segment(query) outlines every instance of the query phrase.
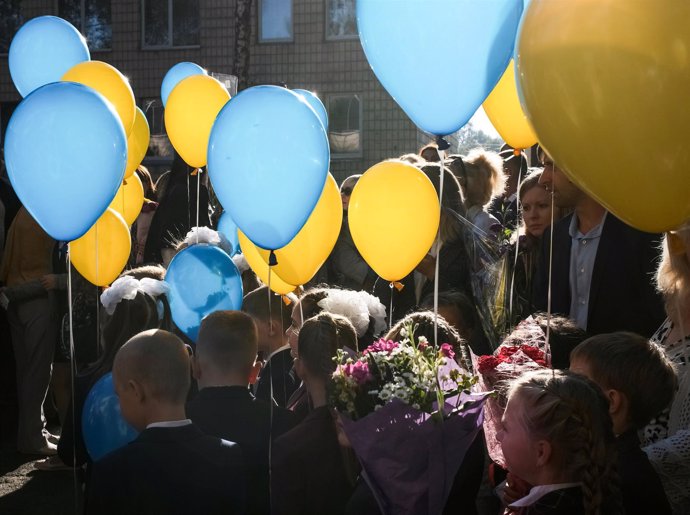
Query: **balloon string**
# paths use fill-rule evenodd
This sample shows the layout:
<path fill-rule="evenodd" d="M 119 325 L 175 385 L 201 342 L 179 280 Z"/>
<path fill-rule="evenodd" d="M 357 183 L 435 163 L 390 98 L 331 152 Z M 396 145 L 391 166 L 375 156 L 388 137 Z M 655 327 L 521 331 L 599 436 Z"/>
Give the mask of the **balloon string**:
<path fill-rule="evenodd" d="M 389 330 L 392 329 L 393 321 L 393 297 L 395 288 L 394 287 L 394 283 L 392 282 L 391 281 L 389 285 L 390 289 L 390 297 L 389 320 Z"/>
<path fill-rule="evenodd" d="M 191 227 L 191 215 L 189 207 L 190 202 L 191 203 L 190 182 L 189 175 L 188 171 L 186 172 L 187 176 L 186 175 L 187 183 L 187 205 L 188 223 L 188 227 Z"/>
<path fill-rule="evenodd" d="M 272 267 L 268 266 L 268 282 L 267 286 L 268 302 L 269 326 L 269 335 L 272 336 L 274 335 L 273 322 L 272 310 L 271 295 L 271 285 L 272 273 L 271 268 Z"/>
<path fill-rule="evenodd" d="M 436 238 L 436 256 L 434 270 L 434 284 L 433 295 L 434 299 L 433 303 L 434 313 L 434 347 L 438 348 L 438 305 L 439 285 L 440 263 L 440 252 L 442 244 L 441 237 L 441 231 L 439 225 Z M 445 150 L 440 150 L 440 169 L 439 192 L 439 198 L 440 216 L 443 217 L 442 208 L 443 210 L 442 199 L 444 184 L 445 166 L 444 164 Z"/>
<path fill-rule="evenodd" d="M 549 245 L 548 281 L 547 298 L 547 318 L 546 331 L 545 354 L 546 362 L 552 369 L 552 373 L 554 373 L 551 361 L 550 334 L 552 311 L 552 281 L 553 259 L 553 246 L 554 224 L 554 213 L 555 209 L 554 198 L 554 190 L 552 185 L 551 190 L 550 236 Z"/>
<path fill-rule="evenodd" d="M 522 225 L 523 216 L 521 210 L 521 203 L 520 194 L 519 194 L 523 179 L 523 168 L 526 168 L 526 159 L 521 159 L 521 164 L 518 177 L 516 201 L 516 225 L 515 229 L 517 236 L 515 240 L 515 250 L 513 266 L 511 276 L 509 305 L 509 324 L 512 320 L 513 308 L 514 288 L 517 264 L 518 263 L 520 236 L 520 228 Z"/>
<path fill-rule="evenodd" d="M 99 224 L 96 220 L 95 227 L 95 274 L 96 284 L 98 287 L 99 281 L 99 249 L 98 240 Z"/>
<path fill-rule="evenodd" d="M 75 354 L 73 330 L 73 310 L 71 262 L 70 251 L 68 246 L 67 259 L 68 285 L 68 310 L 69 332 L 70 360 L 70 378 L 73 428 L 77 429 L 76 415 L 75 392 L 75 379 L 76 373 Z M 76 438 L 73 438 L 72 447 L 72 459 L 73 479 L 75 510 L 75 514 L 78 514 L 79 482 L 78 484 L 76 457 Z"/>
<path fill-rule="evenodd" d="M 200 195 L 200 183 L 201 169 L 197 169 L 197 180 L 196 203 L 196 225 L 197 229 L 196 234 L 196 243 L 199 244 L 199 227 Z"/>

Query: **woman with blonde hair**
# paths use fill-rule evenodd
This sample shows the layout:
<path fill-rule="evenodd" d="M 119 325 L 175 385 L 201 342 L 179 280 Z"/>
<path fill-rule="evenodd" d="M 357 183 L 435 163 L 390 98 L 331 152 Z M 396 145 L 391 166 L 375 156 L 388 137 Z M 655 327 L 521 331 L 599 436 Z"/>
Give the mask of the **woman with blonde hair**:
<path fill-rule="evenodd" d="M 458 180 L 462 190 L 467 219 L 488 236 L 496 237 L 496 230 L 500 225 L 499 221 L 487 211 L 492 199 L 503 193 L 505 186 L 506 178 L 501 158 L 497 153 L 477 148 L 470 151 L 466 158 L 459 155 L 452 155 L 447 159 L 446 164 Z"/>
<path fill-rule="evenodd" d="M 688 360 L 690 356 L 690 222 L 687 222 L 677 230 L 666 233 L 662 246 L 662 256 L 657 273 L 657 287 L 664 297 L 667 318 L 651 339 L 662 346 L 668 356 L 675 365 L 678 377 L 679 389 L 669 409 L 658 416 L 645 428 L 643 436 L 644 449 L 660 477 L 674 514 L 690 514 L 690 373 L 688 373 Z"/>

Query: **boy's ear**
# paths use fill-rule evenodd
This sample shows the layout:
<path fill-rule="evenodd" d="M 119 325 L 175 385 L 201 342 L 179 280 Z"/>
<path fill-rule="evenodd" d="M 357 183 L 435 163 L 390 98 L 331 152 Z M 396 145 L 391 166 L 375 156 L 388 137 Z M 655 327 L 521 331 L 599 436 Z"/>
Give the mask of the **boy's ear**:
<path fill-rule="evenodd" d="M 543 467 L 549 464 L 551 459 L 552 451 L 552 447 L 550 442 L 546 440 L 539 440 L 535 443 L 536 463 L 538 467 Z"/>
<path fill-rule="evenodd" d="M 628 405 L 627 397 L 621 392 L 617 390 L 613 389 L 609 389 L 605 391 L 607 397 L 609 401 L 609 412 L 611 416 L 619 414 L 624 410 L 627 410 L 627 403 Z"/>
<path fill-rule="evenodd" d="M 130 379 L 127 384 L 127 387 L 131 389 L 135 397 L 139 403 L 143 403 L 147 398 L 146 394 L 145 389 L 142 384 L 137 381 L 133 379 Z"/>

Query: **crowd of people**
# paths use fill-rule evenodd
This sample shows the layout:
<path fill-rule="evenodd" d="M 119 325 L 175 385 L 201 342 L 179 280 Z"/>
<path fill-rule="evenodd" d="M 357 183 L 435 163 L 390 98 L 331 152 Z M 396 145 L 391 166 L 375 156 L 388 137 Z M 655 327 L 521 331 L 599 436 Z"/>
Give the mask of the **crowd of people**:
<path fill-rule="evenodd" d="M 505 469 L 488 460 L 484 437 L 480 432 L 459 466 L 443 513 L 496 514 L 690 514 L 690 280 L 690 223 L 664 235 L 644 233 L 625 224 L 575 185 L 546 152 L 537 147 L 535 167 L 528 167 L 527 154 L 508 148 L 498 153 L 475 149 L 466 156 L 445 153 L 430 145 L 397 158 L 417 166 L 435 186 L 442 205 L 438 240 L 417 267 L 395 289 L 375 275 L 358 251 L 348 227 L 348 203 L 360 175 L 345 178 L 340 187 L 344 214 L 341 232 L 331 255 L 312 281 L 291 295 L 274 295 L 253 273 L 240 254 L 233 258 L 242 274 L 244 297 L 240 311 L 219 311 L 204 317 L 195 343 L 174 326 L 163 283 L 167 264 L 179 249 L 193 242 L 195 226 L 214 227 L 220 215 L 211 192 L 177 156 L 171 170 L 155 181 L 143 166 L 137 170 L 145 189 L 145 206 L 132 228 L 132 253 L 128 269 L 108 288 L 101 291 L 68 267 L 66 242 L 55 242 L 12 197 L 10 184 L 2 177 L 0 294 L 3 338 L 11 339 L 15 363 L 18 421 L 16 447 L 20 453 L 45 456 L 36 466 L 40 471 L 73 470 L 83 487 L 83 505 L 86 514 L 199 513 L 308 515 L 383 513 L 328 396 L 337 352 L 357 353 L 382 338 L 397 341 L 410 321 L 429 342 L 450 343 L 463 366 L 471 366 L 471 355 L 490 354 L 521 320 L 531 316 L 548 340 L 551 370 L 526 373 L 506 387 L 507 404 L 498 437 L 505 460 Z M 90 388 L 111 371 L 123 418 L 139 433 L 134 441 L 93 462 L 83 440 L 81 414 Z M 58 408 L 60 434 L 47 431 L 44 404 Z"/>

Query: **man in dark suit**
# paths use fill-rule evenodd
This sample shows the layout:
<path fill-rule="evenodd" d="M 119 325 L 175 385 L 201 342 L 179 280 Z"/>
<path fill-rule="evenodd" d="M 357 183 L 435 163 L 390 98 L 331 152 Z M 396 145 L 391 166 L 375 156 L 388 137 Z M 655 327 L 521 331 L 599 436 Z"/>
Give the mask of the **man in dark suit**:
<path fill-rule="evenodd" d="M 246 514 L 246 486 L 241 449 L 235 443 L 204 435 L 185 415 L 185 401 L 190 384 L 190 361 L 186 346 L 174 334 L 160 330 L 150 330 L 133 337 L 117 353 L 113 368 L 113 376 L 123 418 L 141 433 L 133 442 L 111 453 L 95 463 L 87 492 L 86 514 L 102 515 L 151 514 Z"/>
<path fill-rule="evenodd" d="M 269 454 L 272 440 L 295 426 L 297 421 L 293 413 L 277 406 L 254 398 L 248 389 L 248 383 L 257 353 L 258 334 L 256 325 L 248 314 L 237 311 L 218 311 L 207 316 L 201 323 L 193 365 L 194 374 L 198 382 L 200 390 L 197 396 L 187 405 L 187 414 L 205 433 L 237 442 L 242 448 L 246 461 L 246 474 L 248 481 L 248 509 L 251 514 L 270 514 L 269 485 Z"/>
<path fill-rule="evenodd" d="M 655 291 L 653 278 L 658 254 L 660 235 L 641 232 L 623 223 L 571 182 L 542 149 L 538 152 L 544 168 L 540 181 L 553 195 L 554 202 L 558 207 L 574 209 L 573 213 L 555 223 L 553 229 L 553 251 L 551 277 L 551 311 L 571 318 L 591 335 L 620 331 L 630 331 L 650 337 L 664 319 L 662 298 Z M 549 279 L 550 229 L 544 232 L 541 260 L 535 284 L 535 299 L 538 310 L 547 310 Z"/>

